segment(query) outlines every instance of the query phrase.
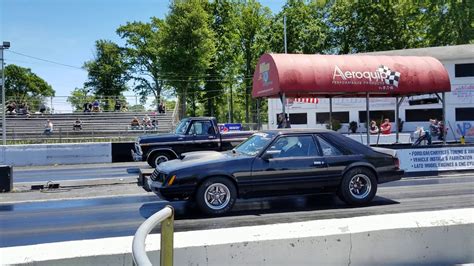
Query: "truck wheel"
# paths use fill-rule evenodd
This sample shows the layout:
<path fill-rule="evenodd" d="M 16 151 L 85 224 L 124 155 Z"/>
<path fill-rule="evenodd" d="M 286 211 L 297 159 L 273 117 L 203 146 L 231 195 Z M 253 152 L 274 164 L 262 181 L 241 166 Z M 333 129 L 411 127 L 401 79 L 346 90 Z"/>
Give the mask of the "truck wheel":
<path fill-rule="evenodd" d="M 358 168 L 354 168 L 345 173 L 338 192 L 339 197 L 345 202 L 350 205 L 360 205 L 368 203 L 374 198 L 377 190 L 377 181 L 374 174 L 369 169 L 360 167 Z"/>
<path fill-rule="evenodd" d="M 161 152 L 157 152 L 148 157 L 147 161 L 149 165 L 153 168 L 156 168 L 156 166 L 163 162 L 170 160 L 169 154 Z"/>
<path fill-rule="evenodd" d="M 198 206 L 204 213 L 212 215 L 221 215 L 231 210 L 235 202 L 237 194 L 236 189 L 233 183 L 229 179 L 220 177 L 214 177 L 206 180 L 200 185 L 197 191 L 196 196 L 196 202 Z"/>

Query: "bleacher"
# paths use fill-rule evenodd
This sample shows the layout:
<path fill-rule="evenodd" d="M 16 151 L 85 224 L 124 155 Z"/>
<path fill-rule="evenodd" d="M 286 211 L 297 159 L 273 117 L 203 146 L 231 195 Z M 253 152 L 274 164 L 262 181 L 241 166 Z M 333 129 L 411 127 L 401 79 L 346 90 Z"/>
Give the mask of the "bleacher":
<path fill-rule="evenodd" d="M 146 134 L 169 133 L 172 129 L 172 113 L 160 114 L 155 114 L 151 112 L 103 112 L 99 113 L 77 113 L 55 114 L 33 114 L 29 117 L 17 115 L 7 115 L 6 121 L 7 129 L 7 140 L 31 140 L 38 139 L 40 143 L 41 140 L 54 138 L 65 139 L 98 138 L 131 138 Z M 147 113 L 151 120 L 158 120 L 158 127 L 154 129 L 131 129 L 130 123 L 135 116 L 141 121 Z M 48 136 L 43 134 L 45 124 L 48 118 L 52 121 L 54 128 L 53 133 Z M 82 122 L 82 130 L 73 130 L 73 123 L 79 118 Z M 1 118 L 0 120 L 0 129 L 1 127 Z"/>

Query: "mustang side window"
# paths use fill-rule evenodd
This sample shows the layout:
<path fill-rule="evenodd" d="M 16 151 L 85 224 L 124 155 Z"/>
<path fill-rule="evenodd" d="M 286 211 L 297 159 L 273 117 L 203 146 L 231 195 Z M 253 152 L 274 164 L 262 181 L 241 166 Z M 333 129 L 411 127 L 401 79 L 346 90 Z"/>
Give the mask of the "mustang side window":
<path fill-rule="evenodd" d="M 274 158 L 298 157 L 316 156 L 316 147 L 312 136 L 289 136 L 285 137 L 280 137 L 268 150 L 277 150 L 281 152 Z"/>
<path fill-rule="evenodd" d="M 317 136 L 317 139 L 321 147 L 323 157 L 324 156 L 336 156 L 343 155 L 343 153 L 338 149 L 328 142 L 319 136 Z"/>

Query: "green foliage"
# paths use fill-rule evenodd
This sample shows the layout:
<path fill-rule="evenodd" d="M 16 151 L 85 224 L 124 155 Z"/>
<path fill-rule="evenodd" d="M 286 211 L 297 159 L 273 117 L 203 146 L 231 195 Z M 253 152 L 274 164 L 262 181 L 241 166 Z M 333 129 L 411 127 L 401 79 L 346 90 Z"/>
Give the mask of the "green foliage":
<path fill-rule="evenodd" d="M 142 103 L 145 101 L 147 96 L 151 94 L 156 98 L 155 102 L 159 104 L 161 94 L 164 84 L 162 77 L 163 75 L 161 66 L 160 49 L 163 49 L 160 45 L 162 33 L 161 29 L 163 25 L 163 21 L 157 18 L 151 18 L 151 22 L 147 23 L 139 22 L 130 22 L 123 26 L 120 26 L 117 30 L 117 34 L 126 41 L 126 46 L 125 53 L 130 66 L 130 73 L 131 77 L 134 81 L 134 86 L 133 90 L 141 96 Z"/>
<path fill-rule="evenodd" d="M 5 66 L 5 78 L 6 98 L 11 101 L 15 101 L 17 104 L 22 103 L 27 103 L 31 110 L 38 110 L 39 106 L 45 101 L 44 97 L 54 96 L 55 92 L 51 86 L 44 80 L 34 73 L 29 68 L 25 68 L 12 64 Z"/>
<path fill-rule="evenodd" d="M 96 59 L 89 61 L 84 64 L 84 68 L 88 71 L 88 81 L 84 84 L 85 88 L 90 88 L 93 93 L 98 96 L 117 96 L 128 89 L 126 83 L 130 78 L 127 72 L 129 66 L 126 61 L 125 51 L 116 44 L 110 41 L 102 40 L 98 40 L 96 43 Z"/>
<path fill-rule="evenodd" d="M 211 29 L 209 23 L 209 16 L 204 7 L 204 1 L 196 0 L 189 0 L 185 1 L 175 0 L 170 4 L 170 11 L 165 20 L 165 23 L 162 28 L 162 35 L 160 54 L 162 61 L 162 70 L 167 76 L 166 83 L 175 88 L 181 104 L 180 116 L 183 117 L 186 113 L 186 103 L 189 102 L 193 106 L 191 115 L 195 115 L 196 100 L 200 93 L 202 86 L 202 80 L 211 63 L 216 51 L 214 43 L 215 34 Z"/>
<path fill-rule="evenodd" d="M 450 0 L 438 1 L 429 1 L 426 5 L 426 9 L 424 12 L 427 22 L 427 28 L 428 28 L 426 37 L 428 46 L 457 45 L 461 44 L 474 43 L 474 3 L 470 0 Z"/>
<path fill-rule="evenodd" d="M 230 1 L 225 0 L 221 1 L 214 1 L 205 6 L 209 15 L 210 27 L 215 34 L 214 45 L 216 48 L 216 52 L 211 60 L 211 64 L 207 70 L 204 82 L 203 92 L 200 99 L 200 103 L 204 106 L 203 111 L 204 115 L 217 117 L 219 121 L 226 121 L 229 110 L 227 110 L 228 100 L 224 95 L 235 79 L 241 62 L 241 55 L 238 50 L 239 39 L 237 34 L 238 18 L 236 15 L 236 6 Z"/>
<path fill-rule="evenodd" d="M 91 103 L 95 100 L 95 96 L 91 94 L 90 94 L 89 90 L 88 90 L 84 88 L 76 88 L 71 92 L 71 96 L 68 97 L 67 100 L 72 106 L 75 111 L 83 111 L 83 105 L 86 103 Z"/>
<path fill-rule="evenodd" d="M 128 111 L 133 112 L 144 112 L 146 111 L 144 106 L 142 105 L 133 105 L 129 107 Z"/>
<path fill-rule="evenodd" d="M 339 120 L 333 119 L 332 122 L 332 130 L 334 131 L 338 131 L 342 126 Z M 329 122 L 328 120 L 326 123 L 326 127 L 327 129 L 331 129 Z"/>
<path fill-rule="evenodd" d="M 284 53 L 284 28 L 284 17 L 286 14 L 287 36 L 287 49 L 288 53 L 302 53 L 307 54 L 322 53 L 325 49 L 329 48 L 328 35 L 329 30 L 328 25 L 324 23 L 324 5 L 322 6 L 313 1 L 289 0 L 284 6 L 282 11 L 275 15 L 271 28 L 272 34 L 269 36 L 272 52 Z"/>
<path fill-rule="evenodd" d="M 289 53 L 317 53 L 342 54 L 447 45 L 474 43 L 474 5 L 467 0 L 423 1 L 354 1 L 350 0 L 330 1 L 288 0 L 280 12 L 274 15 L 257 0 L 173 0 L 170 4 L 170 9 L 165 19 L 152 18 L 147 22 L 129 22 L 117 29 L 117 33 L 126 43 L 122 49 L 112 42 L 98 41 L 96 59 L 84 65 L 89 72 L 89 81 L 85 84 L 97 95 L 119 95 L 124 90 L 129 79 L 133 80 L 133 90 L 144 98 L 153 94 L 156 104 L 163 98 L 179 97 L 181 105 L 181 115 L 215 115 L 220 121 L 257 122 L 257 101 L 251 98 L 252 78 L 258 58 L 265 52 L 284 52 L 283 31 L 283 16 L 287 17 L 287 40 Z M 263 99 L 260 103 L 260 119 L 267 120 L 267 101 Z M 191 104 L 192 108 L 186 113 L 186 104 Z M 172 111 L 171 105 L 167 102 L 167 110 Z"/>
<path fill-rule="evenodd" d="M 465 44 L 474 41 L 473 27 L 474 23 L 473 14 L 474 6 L 466 1 L 451 0 L 447 1 L 431 1 L 427 2 L 405 1 L 394 2 L 390 1 L 357 1 L 343 0 L 334 2 L 330 5 L 328 19 L 329 25 L 332 30 L 332 46 L 330 50 L 341 54 L 411 48 L 461 44 Z"/>
<path fill-rule="evenodd" d="M 243 63 L 241 67 L 241 74 L 244 82 L 240 85 L 240 99 L 244 98 L 245 116 L 245 122 L 250 123 L 250 115 L 252 114 L 252 121 L 256 121 L 256 100 L 251 99 L 252 77 L 259 57 L 264 53 L 269 51 L 269 47 L 267 35 L 270 31 L 271 17 L 271 12 L 269 8 L 262 6 L 258 1 L 252 0 L 247 1 L 240 1 L 237 5 L 237 16 L 239 17 L 238 34 L 240 41 L 240 52 L 242 53 Z"/>

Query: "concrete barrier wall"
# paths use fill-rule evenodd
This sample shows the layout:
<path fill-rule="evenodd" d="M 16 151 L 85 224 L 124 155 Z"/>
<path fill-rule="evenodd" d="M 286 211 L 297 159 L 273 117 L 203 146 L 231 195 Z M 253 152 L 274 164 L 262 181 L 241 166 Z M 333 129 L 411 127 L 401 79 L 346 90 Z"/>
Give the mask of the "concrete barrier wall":
<path fill-rule="evenodd" d="M 23 145 L 9 145 L 0 147 L 0 164 L 3 164 L 15 166 L 20 166 L 66 164 L 100 163 L 107 163 L 112 162 L 111 149 L 111 143 L 82 143 L 80 144 L 45 144 Z"/>
<path fill-rule="evenodd" d="M 472 233 L 474 229 L 474 208 L 414 213 L 394 214 L 282 224 L 185 232 L 175 233 L 174 265 L 352 265 L 366 265 L 399 264 L 403 265 L 426 264 L 450 265 L 474 262 L 474 237 Z M 25 264 L 48 265 L 132 265 L 131 249 L 132 236 L 106 239 L 77 241 L 6 248 L 0 249 L 4 263 L 19 265 Z M 156 234 L 148 236 L 147 243 L 148 254 L 154 265 L 159 265 L 159 247 L 160 235 Z"/>

